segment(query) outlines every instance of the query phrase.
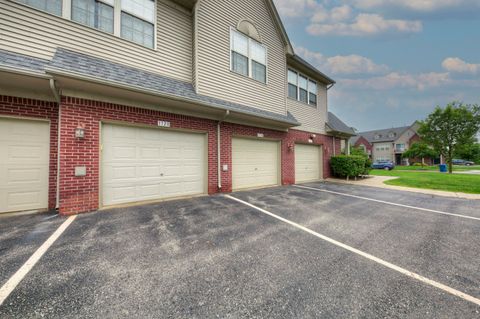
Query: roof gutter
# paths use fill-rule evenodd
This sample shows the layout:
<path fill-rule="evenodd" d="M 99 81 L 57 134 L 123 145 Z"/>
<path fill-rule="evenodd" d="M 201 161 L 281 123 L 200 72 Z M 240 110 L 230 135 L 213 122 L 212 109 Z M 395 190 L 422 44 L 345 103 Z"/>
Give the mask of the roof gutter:
<path fill-rule="evenodd" d="M 6 66 L 0 65 L 0 71 L 15 74 L 22 75 L 39 78 L 44 79 L 51 79 L 51 76 L 48 75 L 42 72 L 42 73 L 15 67 L 10 66 Z"/>
<path fill-rule="evenodd" d="M 45 69 L 48 74 L 63 76 L 86 81 L 110 86 L 155 96 L 167 98 L 178 101 L 202 105 L 208 107 L 219 110 L 228 110 L 232 112 L 237 112 L 215 104 L 203 101 L 199 101 L 191 98 L 181 97 L 180 96 L 168 93 L 160 93 L 157 91 L 150 89 L 140 88 L 135 86 L 112 80 L 105 81 L 107 80 L 92 76 L 88 76 L 75 72 L 65 72 L 56 68 L 49 67 Z M 300 125 L 300 123 L 292 121 L 275 119 L 275 118 L 258 114 L 246 111 L 237 113 L 241 114 L 248 115 L 284 124 L 290 125 L 291 127 Z"/>

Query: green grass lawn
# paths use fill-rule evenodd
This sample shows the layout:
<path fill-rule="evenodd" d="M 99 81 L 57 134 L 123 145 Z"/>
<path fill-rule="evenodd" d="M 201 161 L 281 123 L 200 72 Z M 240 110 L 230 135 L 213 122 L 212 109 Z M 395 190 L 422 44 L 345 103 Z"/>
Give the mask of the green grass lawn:
<path fill-rule="evenodd" d="M 423 168 L 420 166 L 397 166 L 396 165 L 395 170 L 404 171 L 414 171 L 412 170 L 419 171 L 438 171 L 439 169 L 438 165 L 435 166 L 424 166 Z M 454 171 L 459 171 L 476 170 L 480 170 L 480 165 L 470 166 L 460 166 L 454 165 L 453 167 Z"/>
<path fill-rule="evenodd" d="M 425 172 L 411 172 L 399 170 L 396 167 L 393 171 L 378 170 L 372 170 L 369 174 L 379 176 L 397 176 L 400 178 L 384 182 L 389 185 L 402 186 L 427 189 L 441 190 L 446 191 L 480 194 L 480 175 L 447 174 L 443 173 Z"/>

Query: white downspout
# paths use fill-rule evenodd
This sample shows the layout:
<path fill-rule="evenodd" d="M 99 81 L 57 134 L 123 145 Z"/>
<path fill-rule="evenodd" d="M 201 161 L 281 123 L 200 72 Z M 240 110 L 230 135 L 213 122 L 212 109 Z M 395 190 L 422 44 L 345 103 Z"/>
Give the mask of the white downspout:
<path fill-rule="evenodd" d="M 332 137 L 333 145 L 333 156 L 336 156 L 335 141 L 335 136 Z"/>
<path fill-rule="evenodd" d="M 58 108 L 57 131 L 57 165 L 56 188 L 56 203 L 55 208 L 58 209 L 60 204 L 60 164 L 60 147 L 61 131 L 60 127 L 61 119 L 61 100 L 60 95 L 57 88 L 56 89 L 55 81 L 54 79 L 50 79 L 49 84 L 55 99 L 58 104 Z"/>
<path fill-rule="evenodd" d="M 226 109 L 226 112 L 221 120 L 218 121 L 217 126 L 217 171 L 218 185 L 218 189 L 220 190 L 222 189 L 221 172 L 222 172 L 221 165 L 221 124 L 226 118 L 230 113 L 230 111 Z"/>

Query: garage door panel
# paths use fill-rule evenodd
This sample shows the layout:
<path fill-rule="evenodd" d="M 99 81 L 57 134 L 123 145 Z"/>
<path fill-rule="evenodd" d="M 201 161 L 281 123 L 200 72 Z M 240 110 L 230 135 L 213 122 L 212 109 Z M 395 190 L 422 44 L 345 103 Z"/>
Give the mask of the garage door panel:
<path fill-rule="evenodd" d="M 7 199 L 9 203 L 11 208 L 21 209 L 24 207 L 28 207 L 32 205 L 34 205 L 40 201 L 40 196 L 41 198 L 42 192 L 40 191 L 32 191 L 28 192 L 22 191 L 17 192 L 13 191 L 9 191 L 11 192 L 8 192 L 8 197 Z"/>
<path fill-rule="evenodd" d="M 149 147 L 141 147 L 140 150 L 140 155 L 142 159 L 158 159 L 161 155 L 161 150 L 159 147 L 155 148 Z"/>
<path fill-rule="evenodd" d="M 163 170 L 160 166 L 141 166 L 139 167 L 138 168 L 138 176 L 142 178 L 160 178 Z"/>
<path fill-rule="evenodd" d="M 275 141 L 271 141 L 250 139 L 234 138 L 232 142 L 232 165 L 233 189 L 238 189 L 277 185 L 279 184 L 279 143 Z"/>
<path fill-rule="evenodd" d="M 312 181 L 318 180 L 322 178 L 322 155 L 321 146 L 315 145 L 311 145 L 295 144 L 295 177 L 296 183 Z"/>
<path fill-rule="evenodd" d="M 16 119 L 0 118 L 0 153 L 0 213 L 5 212 L 38 209 L 46 209 L 48 206 L 48 187 L 49 165 L 50 131 L 48 122 Z"/>
<path fill-rule="evenodd" d="M 30 168 L 28 169 L 12 169 L 8 170 L 8 175 L 7 179 L 9 185 L 15 185 L 27 183 L 40 183 L 43 176 L 41 168 Z"/>
<path fill-rule="evenodd" d="M 130 147 L 124 146 L 115 146 L 117 147 L 113 147 L 113 151 L 112 158 L 117 159 L 135 159 L 136 157 L 136 148 L 133 146 L 128 146 Z"/>
<path fill-rule="evenodd" d="M 116 125 L 105 124 L 103 134 L 104 153 L 102 157 L 103 204 L 107 205 L 160 199 L 171 197 L 205 193 L 205 135 L 201 134 L 170 131 L 149 128 L 131 127 L 126 126 L 116 130 Z M 129 152 L 126 158 L 122 152 L 115 152 L 116 147 L 125 147 L 125 143 L 128 143 Z M 123 141 L 122 137 L 126 137 L 127 141 Z M 130 139 L 135 135 L 135 140 Z"/>

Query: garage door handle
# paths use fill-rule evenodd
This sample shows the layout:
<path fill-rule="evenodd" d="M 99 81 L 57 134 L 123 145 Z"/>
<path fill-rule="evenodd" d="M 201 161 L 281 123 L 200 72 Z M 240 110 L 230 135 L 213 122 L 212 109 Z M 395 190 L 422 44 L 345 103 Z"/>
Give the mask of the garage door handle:
<path fill-rule="evenodd" d="M 259 170 L 257 169 L 259 168 L 255 168 L 255 171 Z"/>
<path fill-rule="evenodd" d="M 159 175 L 162 177 L 165 175 L 162 173 Z"/>

